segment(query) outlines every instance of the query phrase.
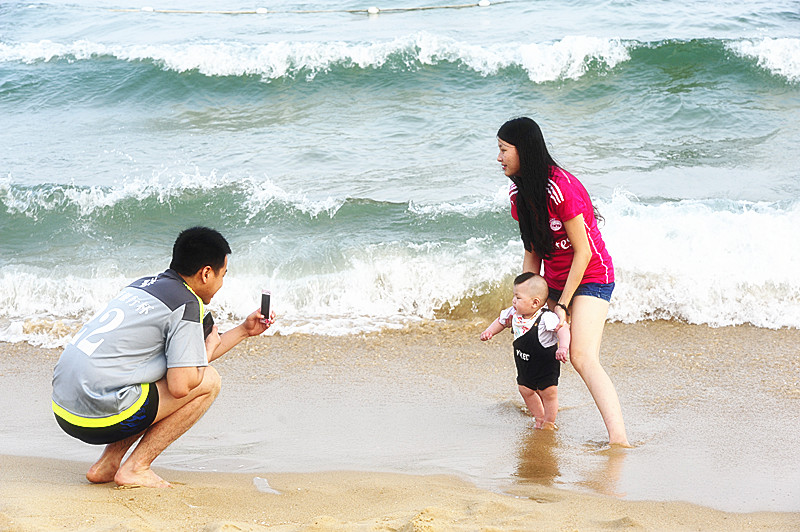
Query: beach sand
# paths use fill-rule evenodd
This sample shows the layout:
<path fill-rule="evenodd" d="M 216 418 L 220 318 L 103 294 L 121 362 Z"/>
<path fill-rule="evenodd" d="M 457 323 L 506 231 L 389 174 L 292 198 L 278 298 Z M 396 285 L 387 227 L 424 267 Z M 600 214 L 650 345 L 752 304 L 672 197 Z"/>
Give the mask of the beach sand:
<path fill-rule="evenodd" d="M 461 321 L 430 324 L 399 331 L 344 337 L 276 336 L 248 340 L 216 363 L 223 379 L 223 392 L 208 414 L 154 463 L 154 470 L 175 484 L 171 490 L 117 489 L 112 485 L 90 485 L 82 476 L 100 450 L 69 438 L 58 429 L 49 410 L 50 376 L 60 352 L 21 344 L 0 344 L 0 409 L 9 414 L 0 430 L 0 530 L 609 530 L 800 530 L 800 460 L 796 446 L 800 433 L 800 331 L 741 327 L 713 328 L 666 322 L 607 325 L 601 358 L 619 391 L 633 450 L 608 449 L 602 421 L 576 372 L 565 365 L 559 389 L 561 404 L 557 432 L 533 431 L 515 387 L 510 334 L 482 343 L 476 338 L 486 323 Z"/>
<path fill-rule="evenodd" d="M 681 502 L 630 502 L 608 497 L 583 494 L 539 486 L 518 486 L 506 495 L 479 489 L 470 483 L 452 477 L 350 472 L 321 472 L 310 474 L 267 474 L 269 485 L 281 494 L 260 493 L 253 485 L 252 475 L 164 471 L 174 484 L 173 489 L 121 489 L 106 485 L 90 485 L 82 480 L 85 464 L 55 460 L 1 456 L 3 479 L 0 489 L 0 530 L 121 530 L 138 531 L 185 530 L 406 530 L 410 531 L 489 530 L 759 530 L 792 531 L 800 527 L 800 515 L 785 513 L 732 514 Z"/>

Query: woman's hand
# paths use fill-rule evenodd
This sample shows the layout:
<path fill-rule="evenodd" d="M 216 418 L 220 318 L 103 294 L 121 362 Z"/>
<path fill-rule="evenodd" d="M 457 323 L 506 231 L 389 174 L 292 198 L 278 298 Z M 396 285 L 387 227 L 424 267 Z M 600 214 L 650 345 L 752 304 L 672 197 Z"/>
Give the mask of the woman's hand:
<path fill-rule="evenodd" d="M 553 310 L 559 318 L 559 323 L 555 330 L 558 331 L 562 327 L 567 325 L 567 312 L 563 306 L 559 304 L 556 304 Z"/>

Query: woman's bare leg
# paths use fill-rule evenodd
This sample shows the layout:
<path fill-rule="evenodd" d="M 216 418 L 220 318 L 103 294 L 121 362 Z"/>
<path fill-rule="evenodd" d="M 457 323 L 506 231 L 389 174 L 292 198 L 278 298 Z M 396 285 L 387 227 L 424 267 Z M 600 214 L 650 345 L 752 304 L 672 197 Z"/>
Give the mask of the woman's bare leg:
<path fill-rule="evenodd" d="M 570 361 L 585 383 L 601 414 L 609 435 L 609 442 L 616 445 L 629 446 L 618 395 L 612 382 L 600 363 L 599 354 L 609 303 L 602 299 L 590 296 L 576 296 L 573 300 L 571 308 L 571 325 Z"/>

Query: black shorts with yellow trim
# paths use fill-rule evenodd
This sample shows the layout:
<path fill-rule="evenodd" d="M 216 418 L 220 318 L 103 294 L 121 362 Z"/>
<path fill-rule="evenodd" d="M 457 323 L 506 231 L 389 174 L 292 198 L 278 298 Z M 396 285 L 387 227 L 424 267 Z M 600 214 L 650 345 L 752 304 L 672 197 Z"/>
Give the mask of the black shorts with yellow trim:
<path fill-rule="evenodd" d="M 141 396 L 132 406 L 120 413 L 112 416 L 101 418 L 85 418 L 68 412 L 53 402 L 53 410 L 58 424 L 67 434 L 87 443 L 96 445 L 113 443 L 141 433 L 153 424 L 158 411 L 159 397 L 156 383 L 143 383 Z"/>

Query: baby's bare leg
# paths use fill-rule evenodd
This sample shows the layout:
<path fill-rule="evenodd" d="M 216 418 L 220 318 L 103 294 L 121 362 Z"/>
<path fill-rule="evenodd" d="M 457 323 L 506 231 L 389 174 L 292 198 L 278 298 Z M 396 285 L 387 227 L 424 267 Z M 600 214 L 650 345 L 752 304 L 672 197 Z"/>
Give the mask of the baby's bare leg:
<path fill-rule="evenodd" d="M 542 403 L 543 407 L 543 421 L 542 425 L 536 428 L 555 429 L 555 421 L 558 410 L 558 397 L 557 386 L 554 385 L 536 392 Z"/>
<path fill-rule="evenodd" d="M 545 415 L 545 410 L 542 401 L 536 391 L 521 385 L 518 387 L 521 395 L 532 416 L 535 418 L 537 425 L 542 421 Z"/>

